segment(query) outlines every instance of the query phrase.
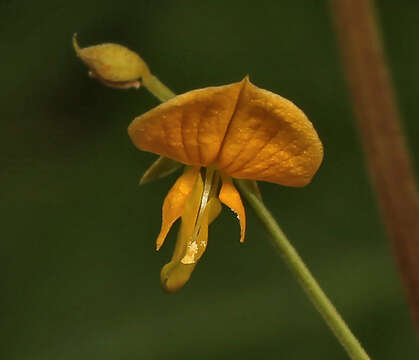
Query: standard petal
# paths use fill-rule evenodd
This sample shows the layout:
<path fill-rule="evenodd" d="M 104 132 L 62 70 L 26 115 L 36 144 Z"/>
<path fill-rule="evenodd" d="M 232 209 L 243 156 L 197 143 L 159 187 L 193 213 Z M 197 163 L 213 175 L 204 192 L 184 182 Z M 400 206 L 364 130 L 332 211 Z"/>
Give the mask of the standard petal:
<path fill-rule="evenodd" d="M 199 167 L 186 167 L 185 171 L 181 177 L 179 177 L 165 198 L 162 211 L 162 224 L 160 232 L 157 239 L 157 250 L 159 250 L 163 243 L 173 223 L 183 214 L 187 200 L 199 179 L 202 187 L 202 180 L 199 175 Z"/>
<path fill-rule="evenodd" d="M 309 183 L 320 165 L 323 157 L 323 148 L 318 136 L 311 123 L 300 109 L 287 99 L 266 90 L 258 88 L 245 79 L 245 84 L 239 98 L 237 106 L 224 140 L 223 145 L 217 160 L 217 166 L 232 177 L 266 181 L 289 186 L 303 186 Z"/>
<path fill-rule="evenodd" d="M 214 162 L 219 152 L 236 106 L 239 94 L 244 84 L 244 81 L 228 85 L 194 90 L 178 96 L 160 105 L 135 119 L 128 128 L 129 135 L 135 146 L 142 150 L 162 155 L 186 164 L 193 165 L 205 166 Z"/>
<path fill-rule="evenodd" d="M 245 210 L 239 193 L 235 187 L 230 176 L 223 174 L 222 177 L 222 186 L 219 194 L 219 198 L 221 202 L 227 206 L 236 214 L 238 219 L 240 223 L 241 233 L 240 238 L 240 242 L 244 241 L 246 225 L 246 219 Z"/>

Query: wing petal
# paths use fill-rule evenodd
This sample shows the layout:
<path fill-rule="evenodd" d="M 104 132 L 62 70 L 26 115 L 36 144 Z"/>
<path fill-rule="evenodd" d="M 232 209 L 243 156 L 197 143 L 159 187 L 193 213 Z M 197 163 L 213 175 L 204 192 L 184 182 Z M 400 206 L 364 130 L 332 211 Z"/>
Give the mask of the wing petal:
<path fill-rule="evenodd" d="M 246 225 L 246 218 L 244 206 L 239 193 L 235 187 L 232 180 L 228 175 L 222 174 L 222 184 L 219 196 L 220 201 L 231 209 L 236 215 L 239 221 L 240 225 L 240 242 L 244 242 L 245 233 Z"/>
<path fill-rule="evenodd" d="M 200 188 L 201 194 L 203 186 L 202 181 L 199 177 L 199 167 L 187 167 L 181 177 L 179 177 L 167 195 L 164 201 L 162 211 L 162 223 L 160 232 L 157 238 L 156 245 L 157 250 L 159 250 L 163 243 L 170 229 L 175 221 L 182 216 L 184 211 L 187 200 L 196 185 Z"/>

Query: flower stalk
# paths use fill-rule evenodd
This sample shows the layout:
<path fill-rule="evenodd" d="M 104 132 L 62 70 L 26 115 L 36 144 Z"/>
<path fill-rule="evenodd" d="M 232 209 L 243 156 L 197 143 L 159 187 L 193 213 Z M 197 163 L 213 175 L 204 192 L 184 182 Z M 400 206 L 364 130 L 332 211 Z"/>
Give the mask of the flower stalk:
<path fill-rule="evenodd" d="M 241 193 L 269 234 L 272 244 L 298 281 L 308 297 L 339 341 L 346 351 L 351 359 L 362 360 L 370 359 L 367 354 L 349 328 L 319 285 L 309 270 L 272 215 L 258 196 L 254 193 L 248 180 L 241 180 L 239 179 L 235 181 Z"/>
<path fill-rule="evenodd" d="M 151 74 L 149 76 L 143 77 L 142 81 L 142 85 L 151 93 L 162 102 L 164 102 L 174 97 L 176 95 L 167 87 L 155 76 Z"/>

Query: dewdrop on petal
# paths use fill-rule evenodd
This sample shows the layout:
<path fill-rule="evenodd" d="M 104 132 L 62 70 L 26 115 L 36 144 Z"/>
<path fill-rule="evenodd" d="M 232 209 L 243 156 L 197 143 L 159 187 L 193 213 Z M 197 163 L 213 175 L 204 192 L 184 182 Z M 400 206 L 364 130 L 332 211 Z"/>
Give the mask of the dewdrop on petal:
<path fill-rule="evenodd" d="M 73 34 L 73 46 L 79 58 L 90 68 L 89 75 L 97 79 L 105 85 L 116 88 L 124 89 L 133 87 L 138 89 L 140 85 L 139 78 L 146 78 L 151 75 L 147 65 L 138 54 L 123 46 L 118 44 L 108 43 L 92 46 L 84 48 L 80 48 L 77 41 L 77 34 Z"/>

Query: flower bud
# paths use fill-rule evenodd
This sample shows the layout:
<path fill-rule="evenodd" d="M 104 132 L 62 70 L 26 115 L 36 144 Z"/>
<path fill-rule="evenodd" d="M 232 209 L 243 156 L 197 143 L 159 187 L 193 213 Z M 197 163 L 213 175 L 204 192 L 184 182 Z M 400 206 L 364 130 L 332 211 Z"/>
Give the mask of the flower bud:
<path fill-rule="evenodd" d="M 121 45 L 109 43 L 92 46 L 84 48 L 80 48 L 77 42 L 76 34 L 73 35 L 73 45 L 76 52 L 83 62 L 88 66 L 90 70 L 89 74 L 103 83 L 108 86 L 119 88 L 140 87 L 138 79 L 148 77 L 151 75 L 147 65 L 138 54 Z"/>

